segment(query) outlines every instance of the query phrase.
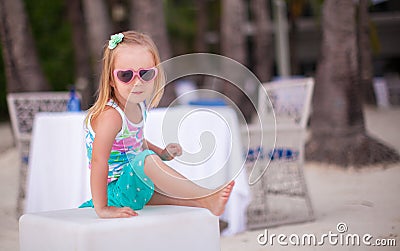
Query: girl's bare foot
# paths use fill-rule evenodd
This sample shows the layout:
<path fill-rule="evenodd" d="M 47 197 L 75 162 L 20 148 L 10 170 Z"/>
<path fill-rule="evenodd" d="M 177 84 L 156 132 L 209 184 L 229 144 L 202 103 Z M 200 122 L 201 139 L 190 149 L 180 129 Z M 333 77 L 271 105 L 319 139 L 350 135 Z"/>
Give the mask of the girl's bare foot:
<path fill-rule="evenodd" d="M 233 188 L 235 182 L 231 181 L 229 184 L 219 191 L 207 197 L 201 199 L 200 203 L 202 207 L 209 209 L 211 213 L 217 216 L 218 216 L 222 215 L 225 209 L 226 203 L 227 203 Z"/>

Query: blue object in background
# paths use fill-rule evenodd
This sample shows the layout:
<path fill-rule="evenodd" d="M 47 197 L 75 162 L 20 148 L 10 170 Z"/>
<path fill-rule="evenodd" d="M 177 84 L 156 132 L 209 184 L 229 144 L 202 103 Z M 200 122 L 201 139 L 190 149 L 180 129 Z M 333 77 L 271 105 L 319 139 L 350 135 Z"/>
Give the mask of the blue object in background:
<path fill-rule="evenodd" d="M 276 148 L 272 150 L 271 150 L 268 155 L 271 160 L 284 160 L 282 159 L 290 160 L 292 161 L 297 159 L 299 156 L 299 152 L 291 149 L 289 148 Z"/>
<path fill-rule="evenodd" d="M 76 112 L 81 111 L 80 98 L 76 95 L 75 88 L 71 88 L 70 91 L 70 98 L 67 104 L 67 111 L 72 112 Z"/>
<path fill-rule="evenodd" d="M 194 100 L 189 102 L 190 105 L 207 106 L 226 106 L 227 104 L 224 99 L 217 98 L 215 99 L 202 99 Z"/>

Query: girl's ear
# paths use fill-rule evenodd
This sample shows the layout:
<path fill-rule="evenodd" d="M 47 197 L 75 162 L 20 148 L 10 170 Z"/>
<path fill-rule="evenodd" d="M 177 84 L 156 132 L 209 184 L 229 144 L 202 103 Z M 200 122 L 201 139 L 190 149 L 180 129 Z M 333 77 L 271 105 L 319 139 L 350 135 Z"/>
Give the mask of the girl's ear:
<path fill-rule="evenodd" d="M 115 83 L 113 79 L 111 79 L 109 83 L 112 88 L 116 87 L 115 86 Z"/>
<path fill-rule="evenodd" d="M 115 87 L 116 86 L 115 82 L 115 78 L 114 78 L 113 74 L 110 74 L 109 79 L 109 84 L 111 87 Z"/>

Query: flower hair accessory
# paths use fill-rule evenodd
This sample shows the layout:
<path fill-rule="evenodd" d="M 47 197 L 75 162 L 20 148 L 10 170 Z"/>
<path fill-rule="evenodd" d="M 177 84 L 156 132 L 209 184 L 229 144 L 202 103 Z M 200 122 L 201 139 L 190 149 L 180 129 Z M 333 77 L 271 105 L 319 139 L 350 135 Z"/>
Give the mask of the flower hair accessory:
<path fill-rule="evenodd" d="M 109 43 L 108 47 L 109 49 L 113 49 L 123 40 L 124 36 L 122 33 L 117 33 L 119 34 L 112 35 L 110 41 L 109 39 Z"/>

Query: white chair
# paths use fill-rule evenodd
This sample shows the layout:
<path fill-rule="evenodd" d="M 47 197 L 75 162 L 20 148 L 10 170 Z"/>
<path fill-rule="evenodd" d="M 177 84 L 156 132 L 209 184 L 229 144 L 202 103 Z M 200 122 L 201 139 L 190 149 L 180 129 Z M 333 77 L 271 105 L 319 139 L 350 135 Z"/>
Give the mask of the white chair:
<path fill-rule="evenodd" d="M 263 84 L 259 91 L 259 99 L 258 110 L 260 117 L 261 125 L 254 124 L 241 132 L 246 135 L 244 145 L 249 145 L 247 160 L 248 173 L 261 177 L 256 183 L 251 186 L 252 200 L 247 210 L 248 228 L 252 229 L 308 221 L 314 218 L 312 206 L 303 173 L 304 157 L 304 148 L 306 137 L 306 130 L 311 108 L 311 101 L 314 82 L 312 78 L 294 79 L 282 80 Z M 255 181 L 254 176 L 251 180 Z"/>
<path fill-rule="evenodd" d="M 276 125 L 278 129 L 297 129 L 299 128 L 306 129 L 308 120 L 310 116 L 312 95 L 313 93 L 314 82 L 313 78 L 297 78 L 293 79 L 286 79 L 262 84 L 263 88 L 259 88 L 258 111 L 261 117 L 261 122 L 266 122 L 262 119 L 268 118 L 270 113 L 274 112 L 276 120 Z M 273 111 L 271 109 L 271 105 L 267 98 L 267 93 L 270 100 L 271 100 Z"/>
<path fill-rule="evenodd" d="M 69 98 L 69 92 L 25 92 L 23 93 L 9 93 L 7 96 L 8 108 L 12 126 L 17 148 L 18 148 L 20 156 L 20 161 L 19 188 L 17 206 L 17 212 L 19 215 L 23 212 L 26 186 L 26 177 L 28 165 L 29 150 L 32 128 L 35 114 L 39 112 L 55 112 L 66 111 Z"/>

